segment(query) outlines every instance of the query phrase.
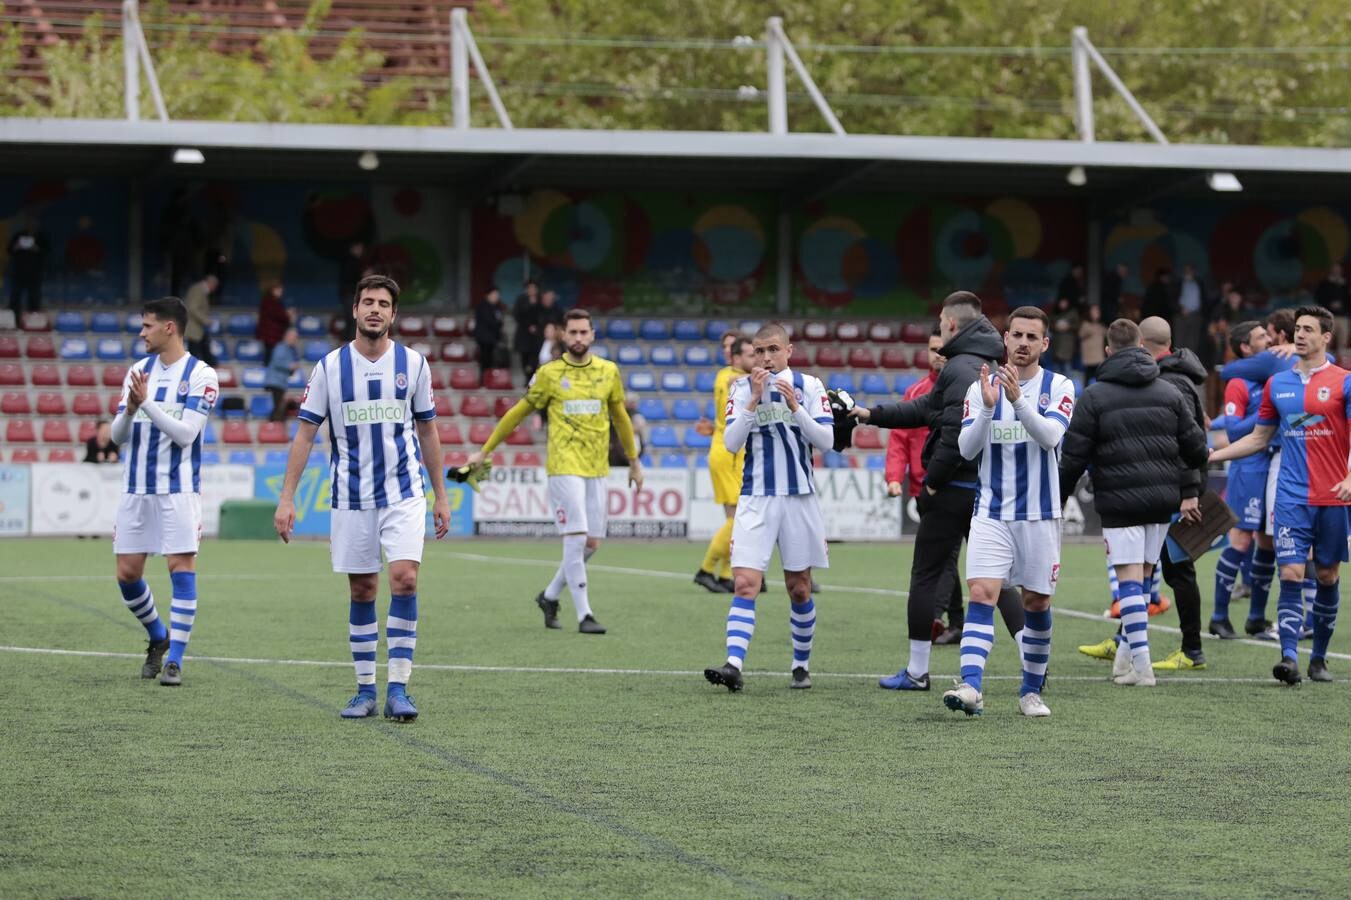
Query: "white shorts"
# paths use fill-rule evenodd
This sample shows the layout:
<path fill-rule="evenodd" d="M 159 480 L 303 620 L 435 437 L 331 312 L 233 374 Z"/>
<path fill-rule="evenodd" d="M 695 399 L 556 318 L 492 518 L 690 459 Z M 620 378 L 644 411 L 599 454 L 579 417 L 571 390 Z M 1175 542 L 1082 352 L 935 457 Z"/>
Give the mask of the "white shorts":
<path fill-rule="evenodd" d="M 1054 594 L 1059 575 L 1061 547 L 1062 521 L 1058 519 L 1031 521 L 1003 521 L 980 516 L 972 519 L 967 543 L 966 580 L 996 579 L 1029 591 L 1050 596 Z"/>
<path fill-rule="evenodd" d="M 554 513 L 559 534 L 579 533 L 584 532 L 591 538 L 602 538 L 606 537 L 607 515 L 607 479 L 603 477 L 587 477 L 572 475 L 556 475 L 548 477 L 548 498 Z"/>
<path fill-rule="evenodd" d="M 202 528 L 201 497 L 196 493 L 177 493 L 173 494 L 123 494 L 116 515 L 113 542 L 114 554 L 196 554 L 199 549 Z"/>
<path fill-rule="evenodd" d="M 1144 564 L 1155 566 L 1159 563 L 1162 549 L 1170 523 L 1155 523 L 1151 524 L 1123 527 L 1103 528 L 1103 535 L 1109 564 L 1113 566 Z"/>
<path fill-rule="evenodd" d="M 766 571 L 776 544 L 784 570 L 790 572 L 802 571 L 812 568 L 829 568 L 829 563 L 824 524 L 816 494 L 781 496 L 741 496 L 734 519 L 731 549 L 731 564 L 733 568 L 747 568 L 762 572 Z"/>
<path fill-rule="evenodd" d="M 1264 531 L 1267 536 L 1275 536 L 1274 520 L 1275 510 L 1275 499 L 1281 459 L 1281 449 L 1277 448 L 1269 463 L 1265 495 L 1266 522 Z"/>
<path fill-rule="evenodd" d="M 367 574 L 381 572 L 381 550 L 386 561 L 405 560 L 421 562 L 425 537 L 427 504 L 425 497 L 417 496 L 400 501 L 383 508 L 358 510 L 332 509 L 330 546 L 333 570 L 340 573 Z"/>

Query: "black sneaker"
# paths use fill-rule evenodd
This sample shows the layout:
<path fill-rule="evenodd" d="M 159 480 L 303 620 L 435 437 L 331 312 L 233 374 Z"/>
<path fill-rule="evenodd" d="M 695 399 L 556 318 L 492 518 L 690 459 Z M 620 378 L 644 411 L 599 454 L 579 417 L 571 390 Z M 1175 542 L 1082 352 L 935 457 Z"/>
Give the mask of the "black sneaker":
<path fill-rule="evenodd" d="M 808 670 L 803 667 L 795 667 L 791 673 L 790 688 L 795 689 L 810 689 L 812 686 L 811 678 Z"/>
<path fill-rule="evenodd" d="M 730 578 L 718 578 L 717 580 L 724 593 L 735 593 L 735 582 Z"/>
<path fill-rule="evenodd" d="M 161 642 L 148 641 L 146 658 L 141 670 L 141 678 L 146 679 L 151 679 L 158 675 L 162 666 L 162 660 L 170 645 L 170 639 L 167 635 Z"/>
<path fill-rule="evenodd" d="M 542 592 L 536 597 L 536 603 L 543 612 L 544 616 L 544 624 L 546 628 L 553 629 L 557 629 L 561 628 L 557 617 L 559 606 L 559 600 L 548 600 Z"/>
<path fill-rule="evenodd" d="M 159 683 L 163 686 L 181 686 L 182 682 L 182 677 L 180 664 L 176 662 L 171 661 L 164 665 L 163 669 L 159 674 Z"/>
<path fill-rule="evenodd" d="M 943 629 L 932 641 L 933 645 L 942 646 L 960 644 L 963 628 L 955 628 L 949 627 Z"/>
<path fill-rule="evenodd" d="M 702 587 L 712 593 L 724 593 L 725 590 L 721 583 L 713 573 L 700 569 L 693 578 L 693 583 Z"/>
<path fill-rule="evenodd" d="M 743 686 L 742 671 L 728 662 L 721 667 L 704 669 L 704 676 L 712 685 L 725 685 L 730 692 L 739 692 Z"/>
<path fill-rule="evenodd" d="M 767 593 L 768 589 L 767 581 L 762 578 L 762 582 L 760 588 L 760 593 Z"/>
<path fill-rule="evenodd" d="M 1302 680 L 1296 659 L 1285 657 L 1273 667 L 1272 674 L 1279 681 L 1291 686 L 1300 684 Z"/>
<path fill-rule="evenodd" d="M 578 629 L 580 633 L 587 634 L 605 634 L 607 630 L 595 619 L 592 615 L 588 614 L 580 621 Z"/>
<path fill-rule="evenodd" d="M 1212 619 L 1209 624 L 1208 629 L 1209 633 L 1223 640 L 1235 639 L 1238 636 L 1228 618 L 1222 619 Z"/>
<path fill-rule="evenodd" d="M 1309 663 L 1307 673 L 1309 679 L 1314 682 L 1319 682 L 1328 683 L 1334 680 L 1328 671 L 1325 659 L 1321 658 L 1312 658 Z"/>
<path fill-rule="evenodd" d="M 1277 638 L 1271 636 L 1273 622 L 1264 618 L 1257 618 L 1255 619 L 1246 619 L 1244 626 L 1244 630 L 1246 634 L 1260 640 L 1274 640 Z"/>

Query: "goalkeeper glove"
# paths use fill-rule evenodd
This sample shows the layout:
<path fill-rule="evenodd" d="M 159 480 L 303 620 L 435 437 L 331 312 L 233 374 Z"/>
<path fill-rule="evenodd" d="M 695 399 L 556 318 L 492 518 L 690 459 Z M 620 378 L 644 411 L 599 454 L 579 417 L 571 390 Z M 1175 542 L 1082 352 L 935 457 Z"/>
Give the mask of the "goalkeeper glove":
<path fill-rule="evenodd" d="M 448 470 L 447 476 L 458 483 L 468 484 L 473 491 L 478 492 L 480 482 L 488 476 L 491 471 L 492 463 L 490 459 L 486 459 L 476 465 L 465 465 Z"/>
<path fill-rule="evenodd" d="M 834 443 L 833 448 L 837 453 L 852 446 L 852 432 L 858 423 L 857 419 L 848 414 L 856 407 L 856 403 L 850 394 L 845 390 L 828 390 L 827 395 L 833 419 L 834 435 Z"/>

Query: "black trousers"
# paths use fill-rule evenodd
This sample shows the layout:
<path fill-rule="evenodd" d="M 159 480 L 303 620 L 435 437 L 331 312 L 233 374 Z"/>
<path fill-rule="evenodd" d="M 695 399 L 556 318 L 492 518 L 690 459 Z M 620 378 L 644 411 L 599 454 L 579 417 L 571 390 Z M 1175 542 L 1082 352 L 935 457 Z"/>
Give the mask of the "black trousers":
<path fill-rule="evenodd" d="M 1179 620 L 1179 626 L 1182 633 L 1182 650 L 1190 656 L 1201 652 L 1201 598 L 1193 561 L 1171 562 L 1165 546 L 1162 558 L 1162 578 L 1173 591 L 1173 598 Z"/>
<path fill-rule="evenodd" d="M 197 341 L 187 341 L 186 346 L 187 351 L 213 368 L 217 365 L 217 360 L 212 352 L 210 348 L 210 337 L 205 337 Z"/>
<path fill-rule="evenodd" d="M 26 307 L 28 311 L 36 311 L 41 309 L 42 280 L 40 274 L 33 275 L 13 275 L 10 280 L 10 306 L 14 313 L 16 322 L 15 327 L 21 327 L 21 319 L 24 308 L 23 303 L 26 298 Z"/>

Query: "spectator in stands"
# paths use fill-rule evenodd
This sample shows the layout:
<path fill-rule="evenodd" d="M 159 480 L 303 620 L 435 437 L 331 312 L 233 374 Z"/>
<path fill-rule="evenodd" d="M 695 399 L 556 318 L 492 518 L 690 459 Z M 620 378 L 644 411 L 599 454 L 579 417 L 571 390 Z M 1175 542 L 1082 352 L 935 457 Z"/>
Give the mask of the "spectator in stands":
<path fill-rule="evenodd" d="M 560 336 L 564 322 L 564 310 L 558 305 L 556 292 L 551 289 L 546 289 L 541 292 L 539 308 L 536 315 L 542 337 L 544 326 L 548 324 L 554 324 Z"/>
<path fill-rule="evenodd" d="M 1072 368 L 1079 343 L 1079 327 L 1081 316 L 1069 298 L 1061 295 L 1057 300 L 1050 315 L 1051 323 L 1051 346 L 1050 350 L 1053 363 L 1052 368 L 1057 372 L 1068 374 Z"/>
<path fill-rule="evenodd" d="M 1333 351 L 1346 346 L 1349 326 L 1348 317 L 1351 313 L 1351 295 L 1340 262 L 1333 262 L 1327 275 L 1318 284 L 1315 290 L 1315 303 L 1329 310 L 1334 316 L 1335 339 L 1334 346 L 1329 349 Z"/>
<path fill-rule="evenodd" d="M 1176 309 L 1176 294 L 1172 280 L 1172 271 L 1166 267 L 1161 267 L 1156 271 L 1155 280 L 1146 288 L 1144 300 L 1140 312 L 1142 317 L 1156 316 L 1170 321 L 1174 318 Z"/>
<path fill-rule="evenodd" d="M 1191 264 L 1184 264 L 1182 277 L 1177 287 L 1175 313 L 1172 319 L 1172 346 L 1179 348 L 1186 348 L 1199 356 L 1204 351 L 1205 317 L 1208 311 L 1206 293 Z"/>
<path fill-rule="evenodd" d="M 184 335 L 188 352 L 213 368 L 218 364 L 210 347 L 210 299 L 220 283 L 214 275 L 205 275 L 189 287 L 183 300 L 187 310 L 188 320 Z"/>
<path fill-rule="evenodd" d="M 1070 307 L 1077 312 L 1081 306 L 1085 296 L 1085 271 L 1083 265 L 1075 264 L 1060 282 L 1057 293 L 1057 299 L 1065 299 L 1069 301 Z"/>
<path fill-rule="evenodd" d="M 1106 271 L 1102 278 L 1099 302 L 1102 321 L 1107 322 L 1114 321 L 1119 315 L 1121 299 L 1125 284 L 1129 271 L 1125 263 L 1117 263 L 1113 268 Z"/>
<path fill-rule="evenodd" d="M 162 247 L 169 259 L 169 293 L 174 296 L 182 296 L 183 289 L 201 261 L 202 236 L 200 222 L 192 210 L 187 188 L 177 187 L 173 191 L 161 219 Z"/>
<path fill-rule="evenodd" d="M 270 363 L 274 349 L 284 338 L 293 321 L 293 313 L 283 305 L 284 286 L 278 281 L 262 293 L 258 309 L 255 336 L 265 347 L 264 363 Z"/>
<path fill-rule="evenodd" d="M 1098 367 L 1102 365 L 1106 358 L 1105 349 L 1106 345 L 1107 327 L 1103 320 L 1102 309 L 1097 305 L 1088 306 L 1087 316 L 1080 324 L 1078 332 L 1080 361 L 1084 368 L 1085 384 L 1092 382 L 1096 377 Z"/>
<path fill-rule="evenodd" d="M 38 311 L 41 307 L 43 269 L 49 246 L 46 235 L 40 231 L 35 219 L 30 218 L 22 229 L 15 232 L 8 242 L 7 249 L 10 262 L 10 304 L 14 314 L 16 326 L 21 323 L 24 302 L 28 311 Z"/>
<path fill-rule="evenodd" d="M 355 301 L 356 286 L 361 279 L 371 272 L 371 266 L 365 242 L 358 240 L 349 245 L 348 253 L 340 263 L 338 283 L 338 298 L 340 314 L 343 324 L 342 338 L 345 343 L 355 338 L 355 320 L 352 313 L 352 307 Z"/>
<path fill-rule="evenodd" d="M 543 339 L 539 352 L 537 365 L 541 366 L 553 360 L 558 358 L 562 355 L 561 334 L 560 326 L 552 322 L 548 322 L 544 324 L 542 333 Z"/>
<path fill-rule="evenodd" d="M 478 348 L 481 385 L 486 383 L 486 372 L 494 366 L 496 354 L 502 338 L 504 314 L 500 293 L 495 287 L 489 289 L 475 309 L 473 336 Z"/>
<path fill-rule="evenodd" d="M 284 421 L 287 413 L 286 392 L 288 380 L 300 367 L 301 363 L 297 328 L 289 327 L 284 331 L 282 342 L 276 345 L 269 360 L 264 385 L 273 398 L 270 421 Z"/>
<path fill-rule="evenodd" d="M 1209 367 L 1225 362 L 1229 332 L 1235 325 L 1252 318 L 1251 311 L 1246 308 L 1242 292 L 1231 282 L 1224 282 L 1221 287 L 1219 296 L 1210 314 L 1207 331 L 1209 339 L 1209 354 L 1199 354 L 1203 364 Z"/>
<path fill-rule="evenodd" d="M 116 442 L 112 439 L 110 422 L 101 418 L 96 424 L 96 433 L 86 441 L 86 452 L 85 463 L 115 463 L 120 462 L 120 450 Z"/>
<path fill-rule="evenodd" d="M 524 377 L 527 383 L 536 369 L 542 335 L 538 317 L 540 301 L 538 282 L 531 280 L 526 282 L 523 293 L 516 298 L 512 311 L 515 328 L 513 339 L 513 348 L 519 356 Z"/>

